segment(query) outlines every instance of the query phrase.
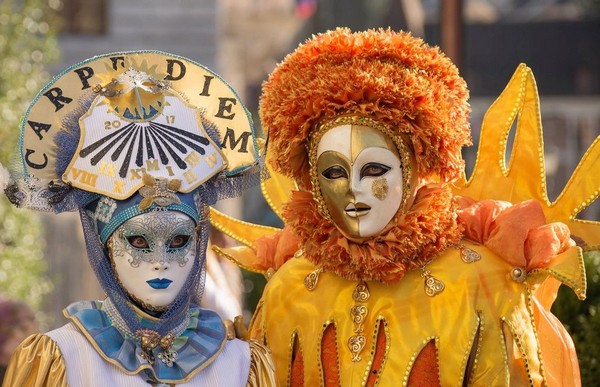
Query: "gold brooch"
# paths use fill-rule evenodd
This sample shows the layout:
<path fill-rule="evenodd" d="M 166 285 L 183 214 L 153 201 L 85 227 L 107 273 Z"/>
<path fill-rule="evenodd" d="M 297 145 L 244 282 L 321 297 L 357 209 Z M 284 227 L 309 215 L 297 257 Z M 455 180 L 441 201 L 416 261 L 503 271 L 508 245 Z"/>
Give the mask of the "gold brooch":
<path fill-rule="evenodd" d="M 150 364 L 154 364 L 155 360 L 153 351 L 159 344 L 163 351 L 158 354 L 158 358 L 168 367 L 172 367 L 177 358 L 178 354 L 176 351 L 171 351 L 171 348 L 175 340 L 175 336 L 171 333 L 168 333 L 161 338 L 158 332 L 148 329 L 142 329 L 135 332 L 140 338 L 140 343 L 142 347 L 142 351 L 141 356 Z"/>
<path fill-rule="evenodd" d="M 148 174 L 144 173 L 142 179 L 144 186 L 138 191 L 143 198 L 139 205 L 139 209 L 142 211 L 147 209 L 153 204 L 163 207 L 173 204 L 180 204 L 180 200 L 176 193 L 180 188 L 183 181 L 176 179 L 171 180 L 164 178 L 154 178 Z"/>

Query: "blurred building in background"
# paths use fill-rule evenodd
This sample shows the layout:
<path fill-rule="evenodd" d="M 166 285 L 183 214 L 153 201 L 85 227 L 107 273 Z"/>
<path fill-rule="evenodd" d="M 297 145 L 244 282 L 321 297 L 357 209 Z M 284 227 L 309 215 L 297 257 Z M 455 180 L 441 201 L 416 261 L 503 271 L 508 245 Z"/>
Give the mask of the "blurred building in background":
<path fill-rule="evenodd" d="M 310 35 L 338 26 L 347 26 L 355 30 L 378 27 L 409 30 L 434 45 L 441 45 L 442 0 L 171 0 L 49 0 L 58 11 L 62 21 L 59 39 L 62 54 L 60 63 L 53 65 L 51 72 L 56 73 L 71 65 L 97 54 L 121 50 L 154 49 L 185 56 L 214 70 L 232 85 L 254 115 L 255 125 L 259 127 L 257 108 L 261 83 L 284 55 Z M 471 89 L 473 113 L 472 123 L 475 145 L 484 112 L 502 90 L 519 63 L 525 62 L 533 69 L 540 90 L 550 199 L 556 198 L 584 151 L 600 132 L 600 6 L 598 1 L 502 0 L 466 0 L 447 2 L 459 5 L 458 64 Z M 80 234 L 77 215 L 47 216 L 44 220 L 49 235 L 47 253 L 57 291 L 46 309 L 56 315 L 55 325 L 61 325 L 60 310 L 71 301 L 101 297 L 101 292 L 88 268 L 83 242 L 73 243 L 73 235 Z M 257 190 L 246 194 L 243 201 L 229 201 L 221 206 L 222 210 L 256 223 L 277 225 L 279 221 L 267 207 Z M 598 205 L 583 215 L 589 219 L 600 220 L 600 209 Z M 465 150 L 465 158 L 472 169 L 475 149 Z"/>

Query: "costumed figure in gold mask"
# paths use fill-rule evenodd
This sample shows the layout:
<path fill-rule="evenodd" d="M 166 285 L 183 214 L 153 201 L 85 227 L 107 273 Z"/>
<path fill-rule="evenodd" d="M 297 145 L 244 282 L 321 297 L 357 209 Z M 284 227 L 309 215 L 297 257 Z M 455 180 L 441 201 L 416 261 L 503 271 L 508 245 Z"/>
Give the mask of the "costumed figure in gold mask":
<path fill-rule="evenodd" d="M 319 386 L 579 385 L 579 369 L 573 343 L 561 323 L 548 311 L 562 282 L 583 299 L 585 292 L 584 254 L 594 253 L 594 247 L 580 248 L 570 237 L 574 234 L 591 246 L 600 244 L 599 223 L 575 220 L 575 216 L 597 198 L 600 185 L 598 174 L 588 173 L 600 153 L 599 141 L 594 142 L 556 203 L 547 200 L 538 96 L 532 71 L 522 64 L 485 117 L 476 167 L 469 181 L 465 181 L 461 147 L 470 144 L 468 91 L 454 64 L 438 50 L 409 34 L 377 29 L 355 33 L 345 29 L 338 29 L 309 39 L 281 62 L 264 84 L 260 107 L 262 123 L 269 133 L 267 160 L 272 179 L 262 182 L 263 194 L 286 225 L 282 230 L 250 225 L 216 213 L 211 222 L 245 245 L 219 251 L 248 269 L 264 273 L 268 281 L 251 324 L 251 336 L 266 343 L 272 350 L 280 385 Z M 508 133 L 518 117 L 510 165 L 504 164 Z"/>
<path fill-rule="evenodd" d="M 136 51 L 102 55 L 73 66 L 58 76 L 39 93 L 27 111 L 21 127 L 20 153 L 5 191 L 11 202 L 20 207 L 53 212 L 80 211 L 89 261 L 106 295 L 103 301 L 79 301 L 63 310 L 69 324 L 46 333 L 29 336 L 16 350 L 6 372 L 6 386 L 247 386 L 275 386 L 273 363 L 268 349 L 256 341 L 244 340 L 244 326 L 223 319 L 215 312 L 198 306 L 203 292 L 206 272 L 206 249 L 209 233 L 209 207 L 218 200 L 240 194 L 243 189 L 258 183 L 262 166 L 261 148 L 253 130 L 251 118 L 234 91 L 218 75 L 199 64 L 181 57 L 156 51 Z"/>

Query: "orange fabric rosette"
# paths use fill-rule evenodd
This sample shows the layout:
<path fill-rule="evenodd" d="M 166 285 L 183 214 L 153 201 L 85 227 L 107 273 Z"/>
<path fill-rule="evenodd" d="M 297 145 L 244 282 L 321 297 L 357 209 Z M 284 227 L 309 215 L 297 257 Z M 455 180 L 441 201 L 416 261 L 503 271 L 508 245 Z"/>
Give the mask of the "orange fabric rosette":
<path fill-rule="evenodd" d="M 547 224 L 541 205 L 536 200 L 529 200 L 513 205 L 507 202 L 496 200 L 484 200 L 477 202 L 463 196 L 456 201 L 461 208 L 457 212 L 459 222 L 463 225 L 465 237 L 476 242 L 483 244 L 506 261 L 515 267 L 521 267 L 529 271 L 539 268 L 545 268 L 549 266 L 553 257 L 565 251 L 576 244 L 570 237 L 569 229 L 565 224 L 558 222 Z"/>

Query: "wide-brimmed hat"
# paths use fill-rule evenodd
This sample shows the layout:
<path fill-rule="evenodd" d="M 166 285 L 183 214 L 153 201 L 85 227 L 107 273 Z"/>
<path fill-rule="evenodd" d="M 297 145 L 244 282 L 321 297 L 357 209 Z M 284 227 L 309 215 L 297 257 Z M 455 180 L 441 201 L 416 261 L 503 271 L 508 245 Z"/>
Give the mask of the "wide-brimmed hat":
<path fill-rule="evenodd" d="M 133 51 L 101 55 L 72 66 L 60 74 L 41 90 L 29 107 L 22 122 L 18 159 L 12 169 L 12 181 L 6 190 L 11 201 L 19 206 L 54 212 L 87 209 L 94 213 L 104 243 L 110 232 L 129 218 L 160 206 L 185 213 L 198 221 L 200 211 L 192 196 L 204 190 L 203 201 L 213 205 L 215 199 L 237 195 L 254 175 L 258 181 L 262 148 L 254 132 L 251 116 L 234 91 L 220 76 L 203 66 L 186 58 L 158 51 Z"/>

